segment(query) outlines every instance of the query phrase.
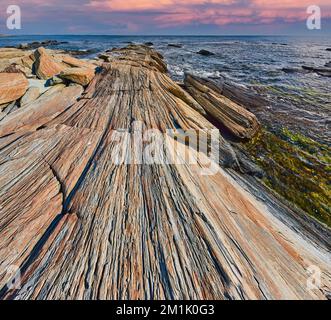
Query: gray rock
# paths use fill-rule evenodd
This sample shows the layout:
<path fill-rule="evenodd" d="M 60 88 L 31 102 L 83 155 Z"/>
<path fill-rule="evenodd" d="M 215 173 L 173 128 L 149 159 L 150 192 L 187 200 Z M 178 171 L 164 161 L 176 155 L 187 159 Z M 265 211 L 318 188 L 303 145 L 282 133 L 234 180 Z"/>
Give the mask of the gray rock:
<path fill-rule="evenodd" d="M 182 45 L 180 44 L 168 44 L 168 47 L 181 48 L 182 48 Z"/>
<path fill-rule="evenodd" d="M 21 98 L 20 102 L 20 106 L 23 107 L 31 103 L 37 99 L 40 95 L 41 93 L 39 88 L 35 86 L 32 86 L 26 91 L 25 95 Z"/>
<path fill-rule="evenodd" d="M 214 53 L 207 50 L 203 50 L 205 49 L 201 50 L 198 52 L 197 53 L 197 54 L 205 56 L 211 56 L 216 55 Z"/>
<path fill-rule="evenodd" d="M 322 76 L 331 77 L 331 68 L 318 67 L 302 66 L 303 69 L 308 71 L 317 73 L 317 74 Z"/>

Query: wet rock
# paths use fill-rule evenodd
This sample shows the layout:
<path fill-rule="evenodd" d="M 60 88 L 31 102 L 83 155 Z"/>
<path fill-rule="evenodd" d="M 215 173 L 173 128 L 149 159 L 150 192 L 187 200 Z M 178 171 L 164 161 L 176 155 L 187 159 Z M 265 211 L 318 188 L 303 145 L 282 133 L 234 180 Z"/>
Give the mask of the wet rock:
<path fill-rule="evenodd" d="M 92 69 L 88 68 L 69 68 L 59 73 L 59 77 L 81 85 L 84 86 L 88 85 L 94 77 L 96 72 Z"/>
<path fill-rule="evenodd" d="M 331 51 L 331 48 L 327 48 L 326 51 Z"/>
<path fill-rule="evenodd" d="M 330 68 L 331 68 L 331 61 L 327 63 L 326 62 L 325 67 Z"/>
<path fill-rule="evenodd" d="M 207 50 L 203 50 L 205 49 L 201 50 L 198 52 L 197 53 L 197 54 L 205 56 L 211 56 L 216 55 L 214 53 Z"/>
<path fill-rule="evenodd" d="M 34 70 L 39 79 L 43 79 L 46 80 L 58 74 L 65 69 L 65 66 L 58 62 L 42 47 L 36 50 L 34 54 L 35 57 Z"/>
<path fill-rule="evenodd" d="M 169 45 L 168 43 L 168 47 L 178 48 L 182 48 L 182 45 L 180 44 L 174 44 L 170 43 Z"/>
<path fill-rule="evenodd" d="M 331 77 L 331 69 L 329 70 L 327 70 L 317 71 L 317 74 L 321 76 L 327 77 Z"/>
<path fill-rule="evenodd" d="M 0 72 L 0 104 L 5 104 L 5 103 L 14 101 L 22 97 L 28 89 L 29 83 L 25 76 L 20 72 L 18 74 L 17 72 L 13 73 L 6 73 L 2 72 L 1 74 Z"/>
<path fill-rule="evenodd" d="M 304 70 L 303 70 L 299 68 L 283 67 L 285 68 L 280 69 L 284 72 L 288 74 L 299 73 L 304 73 L 308 71 Z"/>
<path fill-rule="evenodd" d="M 235 149 L 236 155 L 239 162 L 240 167 L 240 171 L 245 174 L 256 177 L 260 179 L 261 179 L 265 176 L 265 172 L 257 165 L 246 156 L 241 150 L 237 149 Z"/>
<path fill-rule="evenodd" d="M 306 66 L 302 66 L 303 69 L 308 71 L 317 73 L 319 75 L 327 77 L 331 77 L 331 68 L 317 67 Z"/>
<path fill-rule="evenodd" d="M 86 56 L 94 54 L 98 52 L 98 50 L 96 49 L 79 50 L 73 50 L 67 49 L 65 50 L 64 51 L 64 52 L 73 56 Z"/>
<path fill-rule="evenodd" d="M 153 42 L 145 42 L 144 45 L 149 46 L 153 46 L 154 45 Z"/>
<path fill-rule="evenodd" d="M 47 41 L 43 41 L 39 42 L 37 41 L 29 43 L 23 43 L 17 46 L 18 49 L 27 50 L 32 50 L 36 49 L 40 47 L 44 47 L 55 46 L 68 43 L 69 42 L 62 41 L 64 42 L 60 42 L 56 40 L 45 40 Z"/>
<path fill-rule="evenodd" d="M 97 56 L 99 57 L 98 58 L 106 62 L 110 62 L 110 56 L 107 54 L 101 54 Z M 110 52 L 112 51 L 111 49 Z"/>
<path fill-rule="evenodd" d="M 39 97 L 41 93 L 39 88 L 34 86 L 29 88 L 21 99 L 20 102 L 20 106 L 23 107 L 29 104 L 34 101 Z"/>

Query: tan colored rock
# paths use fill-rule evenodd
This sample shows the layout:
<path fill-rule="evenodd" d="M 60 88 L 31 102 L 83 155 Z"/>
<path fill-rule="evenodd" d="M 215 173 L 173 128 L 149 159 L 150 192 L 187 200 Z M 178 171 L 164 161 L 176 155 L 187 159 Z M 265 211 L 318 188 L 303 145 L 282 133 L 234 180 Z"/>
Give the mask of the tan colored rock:
<path fill-rule="evenodd" d="M 41 93 L 39 88 L 37 87 L 30 87 L 26 92 L 24 96 L 22 97 L 20 102 L 20 106 L 23 107 L 29 104 L 34 101 L 39 97 Z"/>
<path fill-rule="evenodd" d="M 27 56 L 26 55 L 30 53 L 22 50 L 21 50 L 13 48 L 0 48 L 0 59 L 9 59 L 21 57 Z"/>
<path fill-rule="evenodd" d="M 35 58 L 34 54 L 29 54 L 31 55 L 28 55 L 22 58 L 20 62 L 22 65 L 32 70 L 34 62 L 35 62 Z"/>
<path fill-rule="evenodd" d="M 20 98 L 24 95 L 28 88 L 29 83 L 25 76 L 21 73 L 0 73 L 0 104 L 4 104 L 8 102 L 14 101 Z"/>
<path fill-rule="evenodd" d="M 60 73 L 58 77 L 69 80 L 73 82 L 81 85 L 84 86 L 88 85 L 94 77 L 96 72 L 92 69 L 88 68 L 68 68 Z"/>
<path fill-rule="evenodd" d="M 0 48 L 0 70 L 3 70 L 2 71 L 10 66 L 10 65 L 15 64 L 19 66 L 23 69 L 29 66 L 22 63 L 22 61 L 26 59 L 31 53 L 27 51 L 25 51 L 14 49 L 4 48 Z M 24 73 L 26 73 L 30 74 L 32 69 L 33 68 L 29 67 L 30 71 L 24 69 Z"/>
<path fill-rule="evenodd" d="M 62 56 L 58 56 L 58 58 L 62 60 L 62 62 L 66 64 L 71 67 L 83 68 L 87 68 L 95 70 L 96 66 L 93 64 L 86 61 L 75 58 L 68 55 L 64 55 Z"/>
<path fill-rule="evenodd" d="M 40 47 L 42 48 L 37 49 L 34 54 L 36 60 L 34 64 L 35 72 L 39 79 L 48 79 L 58 74 L 65 69 L 65 66 L 58 62 L 50 55 L 48 53 L 45 48 Z"/>

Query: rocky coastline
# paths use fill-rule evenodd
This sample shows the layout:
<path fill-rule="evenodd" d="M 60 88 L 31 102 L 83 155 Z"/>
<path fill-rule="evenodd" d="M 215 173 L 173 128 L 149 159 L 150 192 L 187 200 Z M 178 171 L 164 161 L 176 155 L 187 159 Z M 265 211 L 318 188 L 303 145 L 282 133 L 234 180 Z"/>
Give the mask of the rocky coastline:
<path fill-rule="evenodd" d="M 254 113 L 256 109 L 266 107 L 269 102 L 245 87 L 237 85 L 225 79 L 213 80 L 186 73 L 184 83 L 178 84 L 169 77 L 163 56 L 152 48 L 152 43 L 110 49 L 93 59 L 79 59 L 68 52 L 44 48 L 42 43 L 33 43 L 17 48 L 0 48 L 0 266 L 18 265 L 22 273 L 22 283 L 20 289 L 10 290 L 6 286 L 12 275 L 0 272 L 0 299 L 328 299 L 331 293 L 331 279 L 329 271 L 331 241 L 328 181 L 329 150 L 305 138 L 284 130 L 284 140 L 279 140 Z M 184 138 L 178 150 L 183 159 L 181 164 L 144 164 L 114 165 L 108 161 L 116 146 L 112 138 L 114 129 L 134 131 L 133 124 L 138 121 L 143 122 L 147 129 L 187 131 L 218 130 L 219 152 L 216 175 L 204 176 L 198 174 L 208 153 L 202 152 L 199 142 L 193 149 L 188 147 Z M 310 265 L 318 265 L 322 272 L 323 288 L 318 291 L 306 291 L 306 272 Z M 305 69 L 328 77 L 329 69 Z M 325 162 L 317 161 L 313 156 L 314 152 L 322 153 Z M 192 164 L 186 159 L 185 154 L 199 159 L 197 164 Z M 166 142 L 171 144 L 175 137 L 167 136 Z M 307 159 L 317 167 L 313 173 Z M 304 145 L 305 150 L 296 148 L 294 143 Z M 199 52 L 207 58 L 214 53 Z"/>

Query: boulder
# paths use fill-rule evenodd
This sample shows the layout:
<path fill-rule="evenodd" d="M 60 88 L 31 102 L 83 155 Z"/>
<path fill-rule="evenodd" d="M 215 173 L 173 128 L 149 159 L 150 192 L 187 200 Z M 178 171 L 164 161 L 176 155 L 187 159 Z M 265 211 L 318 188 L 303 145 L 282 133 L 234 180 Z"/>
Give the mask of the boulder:
<path fill-rule="evenodd" d="M 144 45 L 149 46 L 153 46 L 154 45 L 153 42 L 145 42 Z"/>
<path fill-rule="evenodd" d="M 38 78 L 47 80 L 48 79 L 58 74 L 65 69 L 65 66 L 61 64 L 61 63 L 57 61 L 49 54 L 47 52 L 42 46 L 41 48 L 37 49 L 34 54 L 35 58 L 34 69 L 35 73 L 38 77 Z"/>
<path fill-rule="evenodd" d="M 331 51 L 331 48 L 327 48 L 326 51 Z"/>
<path fill-rule="evenodd" d="M 88 85 L 94 77 L 96 72 L 92 69 L 88 68 L 69 68 L 59 73 L 59 77 L 81 85 L 84 86 Z"/>
<path fill-rule="evenodd" d="M 6 73 L 2 72 L 4 73 L 0 73 L 0 104 L 3 104 L 14 101 L 22 97 L 28 89 L 29 83 L 24 74 L 20 73 Z"/>
<path fill-rule="evenodd" d="M 205 56 L 211 56 L 216 55 L 214 53 L 207 50 L 203 50 L 205 49 L 201 50 L 198 52 L 197 53 L 197 54 Z"/>
<path fill-rule="evenodd" d="M 23 107 L 29 104 L 34 101 L 39 97 L 41 93 L 39 88 L 34 86 L 29 88 L 21 99 L 20 102 L 20 106 Z"/>

